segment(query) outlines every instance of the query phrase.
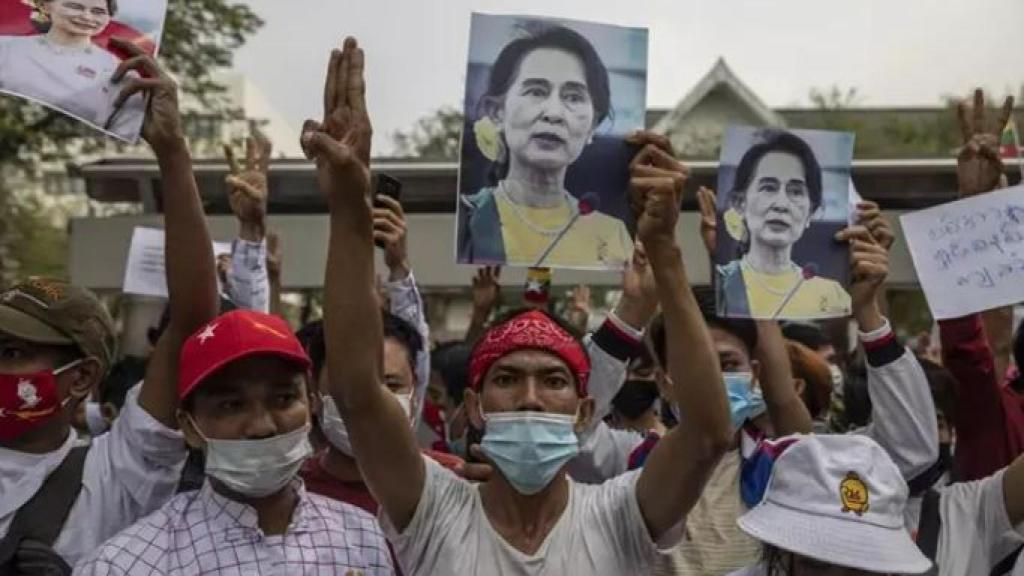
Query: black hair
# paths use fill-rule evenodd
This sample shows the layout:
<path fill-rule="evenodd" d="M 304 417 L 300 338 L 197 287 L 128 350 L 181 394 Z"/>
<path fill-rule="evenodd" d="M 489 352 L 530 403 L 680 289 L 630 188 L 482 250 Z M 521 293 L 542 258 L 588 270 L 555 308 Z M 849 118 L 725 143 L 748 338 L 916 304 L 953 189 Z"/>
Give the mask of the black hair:
<path fill-rule="evenodd" d="M 804 168 L 806 184 L 810 199 L 812 215 L 820 206 L 822 201 L 822 170 L 811 147 L 801 138 L 787 131 L 775 129 L 764 129 L 759 131 L 760 141 L 749 148 L 744 154 L 737 167 L 732 189 L 729 193 L 729 202 L 735 206 L 745 202 L 747 190 L 763 157 L 772 152 L 784 152 L 796 156 Z M 749 238 L 744 238 L 737 247 L 741 255 L 749 248 Z"/>
<path fill-rule="evenodd" d="M 460 340 L 447 342 L 438 345 L 431 354 L 431 368 L 439 373 L 449 397 L 455 405 L 462 403 L 464 392 L 469 383 L 468 368 L 472 345 Z"/>
<path fill-rule="evenodd" d="M 626 380 L 612 401 L 614 410 L 630 420 L 634 420 L 640 417 L 652 407 L 660 395 L 656 380 Z"/>
<path fill-rule="evenodd" d="M 942 413 L 951 426 L 955 420 L 955 411 L 957 403 L 957 395 L 958 383 L 954 375 L 946 368 L 924 357 L 917 356 L 918 361 L 926 377 L 934 404 L 937 410 Z"/>
<path fill-rule="evenodd" d="M 825 335 L 822 329 L 816 324 L 800 322 L 789 322 L 782 325 L 782 333 L 785 338 L 799 343 L 815 351 L 831 343 Z"/>
<path fill-rule="evenodd" d="M 758 341 L 757 327 L 753 320 L 742 318 L 723 318 L 716 315 L 714 305 L 713 294 L 703 292 L 696 295 L 705 322 L 709 328 L 718 328 L 737 337 L 747 349 L 748 356 L 752 358 L 757 347 Z M 659 314 L 651 324 L 650 329 L 651 340 L 656 358 L 662 368 L 667 370 L 666 336 L 663 316 Z"/>
<path fill-rule="evenodd" d="M 1024 393 L 1024 319 L 1018 326 L 1014 337 L 1013 352 L 1013 357 L 1018 369 L 1018 375 L 1011 384 L 1014 390 L 1019 393 Z"/>
<path fill-rule="evenodd" d="M 762 562 L 765 568 L 766 576 L 790 576 L 793 560 L 792 553 L 783 550 L 777 547 L 765 543 L 762 546 Z"/>
<path fill-rule="evenodd" d="M 512 41 L 503 48 L 491 68 L 486 92 L 479 101 L 481 106 L 505 96 L 510 89 L 518 73 L 521 62 L 533 51 L 544 48 L 551 48 L 563 50 L 578 57 L 582 63 L 594 111 L 594 128 L 612 115 L 609 73 L 594 46 L 584 36 L 567 27 L 532 20 L 522 26 L 523 36 Z M 507 158 L 495 162 L 491 176 L 495 183 L 507 175 L 508 163 Z"/>
<path fill-rule="evenodd" d="M 423 350 L 424 343 L 422 337 L 415 327 L 403 319 L 382 309 L 383 333 L 385 339 L 394 339 L 406 349 L 411 370 L 415 376 L 416 370 L 416 355 Z M 296 333 L 296 337 L 305 349 L 311 361 L 313 378 L 318 382 L 326 363 L 326 346 L 322 320 L 316 320 L 306 324 Z"/>
<path fill-rule="evenodd" d="M 99 403 L 104 404 L 109 403 L 114 405 L 120 410 L 124 405 L 127 392 L 145 377 L 146 359 L 133 356 L 126 356 L 112 366 L 109 373 L 99 388 Z"/>

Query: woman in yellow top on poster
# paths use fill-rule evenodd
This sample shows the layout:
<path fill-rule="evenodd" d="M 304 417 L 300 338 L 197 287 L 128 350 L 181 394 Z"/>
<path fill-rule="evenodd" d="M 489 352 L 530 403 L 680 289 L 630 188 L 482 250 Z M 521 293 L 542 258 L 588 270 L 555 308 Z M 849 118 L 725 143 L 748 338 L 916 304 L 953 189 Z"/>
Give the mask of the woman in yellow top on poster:
<path fill-rule="evenodd" d="M 580 34 L 563 26 L 546 26 L 506 45 L 492 67 L 486 93 L 478 102 L 484 117 L 476 123 L 474 133 L 479 149 L 493 161 L 492 178 L 497 184 L 461 198 L 459 248 L 461 262 L 608 269 L 623 267 L 634 249 L 624 222 L 597 211 L 597 195 L 584 194 L 578 199 L 565 188 L 566 172 L 592 140 L 596 129 L 609 116 L 611 101 L 608 72 L 592 44 Z"/>
<path fill-rule="evenodd" d="M 810 226 L 814 215 L 822 206 L 822 170 L 810 146 L 800 137 L 785 131 L 771 131 L 763 140 L 748 149 L 737 166 L 735 180 L 728 199 L 731 208 L 724 215 L 726 230 L 739 237 L 740 257 L 726 265 L 716 267 L 716 289 L 719 315 L 726 317 L 809 319 L 849 315 L 851 298 L 839 282 L 818 276 L 815 264 L 799 266 L 792 261 L 793 247 Z"/>

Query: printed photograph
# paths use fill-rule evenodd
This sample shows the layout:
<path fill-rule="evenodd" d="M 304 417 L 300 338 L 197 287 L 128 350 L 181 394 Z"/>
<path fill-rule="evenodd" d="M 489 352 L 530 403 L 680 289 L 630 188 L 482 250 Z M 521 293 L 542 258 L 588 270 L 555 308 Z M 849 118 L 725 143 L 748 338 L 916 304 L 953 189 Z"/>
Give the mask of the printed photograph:
<path fill-rule="evenodd" d="M 848 225 L 850 177 L 854 140 L 852 133 L 766 128 L 728 127 L 723 145 L 718 176 L 718 194 L 719 234 L 714 256 L 717 314 L 726 317 L 803 320 L 845 316 L 850 314 L 850 298 L 848 293 L 849 257 L 847 245 L 836 242 L 833 236 Z"/>
<path fill-rule="evenodd" d="M 621 269 L 632 254 L 633 224 L 627 200 L 628 165 L 632 152 L 623 137 L 645 125 L 648 35 L 646 30 L 582 22 L 525 17 L 472 14 L 467 72 L 456 225 L 457 262 L 468 264 L 497 264 L 514 266 L 611 270 Z"/>
<path fill-rule="evenodd" d="M 151 54 L 156 53 L 162 31 L 167 0 L 0 0 L 0 92 L 31 100 L 73 117 L 99 130 L 127 142 L 138 141 L 145 110 L 144 96 L 136 94 L 118 106 L 116 101 L 122 88 L 133 72 L 116 84 L 110 80 L 118 66 L 127 55 L 119 53 L 109 42 L 114 37 L 133 42 Z"/>

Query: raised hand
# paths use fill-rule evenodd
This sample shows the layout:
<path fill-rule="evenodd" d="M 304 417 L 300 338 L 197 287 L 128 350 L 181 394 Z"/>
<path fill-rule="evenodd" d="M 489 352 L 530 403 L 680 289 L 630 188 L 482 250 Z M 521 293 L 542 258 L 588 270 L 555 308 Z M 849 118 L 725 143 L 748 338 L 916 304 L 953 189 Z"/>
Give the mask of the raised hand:
<path fill-rule="evenodd" d="M 354 206 L 364 202 L 369 207 L 370 193 L 370 170 L 369 165 L 372 136 L 372 127 L 365 103 L 364 54 L 354 38 L 348 37 L 342 51 L 334 50 L 329 63 L 324 93 L 324 118 L 321 123 L 311 120 L 305 121 L 301 142 L 306 155 L 316 161 L 320 188 L 327 196 L 330 206 L 340 202 L 347 206 Z"/>
<path fill-rule="evenodd" d="M 146 93 L 149 97 L 141 135 L 158 154 L 173 147 L 184 146 L 184 135 L 179 109 L 177 84 L 157 62 L 155 58 L 149 55 L 141 48 L 128 40 L 114 37 L 110 39 L 111 45 L 132 56 L 120 63 L 110 79 L 113 84 L 120 84 L 130 70 L 137 72 L 126 80 L 114 104 L 114 108 L 120 108 L 128 98 L 137 93 Z"/>
<path fill-rule="evenodd" d="M 890 250 L 895 240 L 895 235 L 888 220 L 882 214 L 878 204 L 872 201 L 863 201 L 857 204 L 857 223 L 866 228 L 877 243 L 888 251 Z"/>
<path fill-rule="evenodd" d="M 958 105 L 958 120 L 963 139 L 963 146 L 958 156 L 957 174 L 961 196 L 968 197 L 993 190 L 998 187 L 1003 171 L 1003 164 L 999 152 L 999 135 L 1008 122 L 1013 110 L 1014 100 L 1012 96 L 1007 97 L 994 125 L 987 123 L 984 93 L 981 89 L 977 89 L 974 94 L 973 110 L 969 112 L 966 104 L 962 101 Z"/>
<path fill-rule="evenodd" d="M 280 281 L 283 262 L 283 251 L 280 236 L 277 231 L 272 230 L 266 234 L 267 244 L 267 253 L 266 262 L 267 272 L 270 279 Z"/>
<path fill-rule="evenodd" d="M 252 135 L 246 139 L 246 158 L 244 168 L 240 167 L 235 157 L 232 146 L 224 144 L 224 150 L 230 173 L 224 178 L 228 188 L 228 198 L 231 209 L 242 225 L 243 229 L 253 229 L 258 237 L 245 239 L 258 241 L 264 238 L 268 199 L 268 180 L 267 176 L 272 152 L 272 144 L 260 131 L 254 130 Z"/>
<path fill-rule="evenodd" d="M 860 325 L 862 331 L 868 332 L 880 326 L 882 322 L 877 305 L 877 293 L 884 283 L 889 273 L 889 252 L 880 244 L 864 225 L 847 227 L 836 235 L 836 241 L 849 242 L 851 273 L 851 283 L 849 288 L 854 316 Z"/>
<path fill-rule="evenodd" d="M 373 207 L 373 218 L 374 240 L 384 247 L 384 254 L 385 262 L 391 273 L 391 281 L 397 281 L 406 278 L 410 271 L 407 246 L 407 225 L 401 203 L 383 194 L 378 194 L 376 199 L 383 207 Z"/>
<path fill-rule="evenodd" d="M 474 310 L 483 313 L 488 314 L 495 308 L 500 297 L 500 275 L 501 271 L 500 267 L 483 267 L 478 269 L 477 273 L 472 280 L 472 293 Z"/>
<path fill-rule="evenodd" d="M 668 138 L 649 132 L 638 132 L 627 137 L 627 142 L 639 146 L 640 150 L 630 164 L 630 202 L 637 219 L 637 237 L 649 250 L 675 243 L 675 227 L 678 220 L 683 190 L 689 172 L 675 157 Z"/>
<path fill-rule="evenodd" d="M 702 186 L 697 190 L 697 198 L 701 217 L 700 226 L 700 231 L 703 242 L 708 253 L 713 254 L 716 247 L 717 235 L 717 219 L 716 196 L 715 191 Z"/>

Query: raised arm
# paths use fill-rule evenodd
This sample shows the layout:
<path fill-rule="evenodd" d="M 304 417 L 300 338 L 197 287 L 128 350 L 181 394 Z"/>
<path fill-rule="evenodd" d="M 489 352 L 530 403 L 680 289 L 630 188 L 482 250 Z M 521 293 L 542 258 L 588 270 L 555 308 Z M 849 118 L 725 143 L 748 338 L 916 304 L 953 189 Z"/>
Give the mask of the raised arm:
<path fill-rule="evenodd" d="M 430 355 L 429 351 L 430 331 L 425 315 L 423 302 L 408 257 L 407 240 L 408 230 L 403 208 L 400 202 L 384 194 L 376 196 L 373 212 L 374 240 L 384 246 L 384 259 L 389 271 L 388 280 L 386 284 L 391 313 L 415 327 L 425 345 L 417 354 L 415 359 L 416 371 L 415 401 L 413 407 L 416 411 L 413 415 L 414 424 L 419 422 L 430 373 Z"/>
<path fill-rule="evenodd" d="M 715 464 L 730 444 L 732 434 L 728 406 L 717 357 L 697 302 L 692 292 L 675 236 L 683 188 L 687 175 L 684 167 L 676 159 L 666 138 L 643 132 L 633 140 L 644 147 L 631 164 L 630 192 L 634 210 L 638 215 L 638 238 L 642 241 L 650 261 L 657 287 L 658 298 L 665 318 L 668 365 L 676 401 L 682 413 L 681 423 L 663 438 L 647 459 L 636 488 L 640 509 L 652 537 L 657 540 L 682 521 L 697 501 Z"/>
<path fill-rule="evenodd" d="M 777 321 L 769 320 L 757 320 L 758 342 L 756 356 L 761 366 L 761 374 L 759 381 L 764 397 L 767 410 L 775 436 L 780 437 L 798 433 L 808 434 L 812 432 L 812 418 L 805 404 L 796 391 L 793 379 L 791 364 L 783 335 Z"/>
<path fill-rule="evenodd" d="M 239 223 L 239 235 L 233 246 L 228 286 L 228 293 L 235 304 L 243 308 L 265 312 L 270 312 L 270 287 L 267 260 L 268 251 L 266 218 L 268 209 L 268 172 L 273 146 L 259 131 L 254 130 L 253 135 L 246 139 L 246 158 L 244 166 L 239 165 L 230 146 L 224 145 L 225 155 L 229 165 L 229 174 L 225 180 L 228 187 L 229 204 Z"/>
<path fill-rule="evenodd" d="M 484 266 L 478 269 L 476 274 L 472 280 L 473 307 L 469 326 L 464 340 L 469 343 L 473 343 L 483 335 L 489 318 L 499 302 L 501 293 L 500 282 L 501 267 Z"/>
<path fill-rule="evenodd" d="M 177 406 L 177 369 L 181 346 L 185 338 L 218 314 L 217 279 L 212 244 L 192 168 L 192 163 L 182 128 L 178 104 L 176 83 L 158 63 L 133 43 L 115 38 L 110 42 L 133 56 L 121 63 L 111 79 L 117 83 L 131 69 L 145 77 L 130 77 L 117 100 L 121 103 L 133 94 L 147 91 L 149 98 L 142 134 L 156 155 L 162 179 L 165 232 L 165 260 L 171 321 L 152 354 L 139 397 L 139 405 L 157 420 L 169 427 L 176 427 L 175 413 Z"/>
<path fill-rule="evenodd" d="M 325 88 L 325 119 L 322 126 L 307 120 L 302 137 L 304 149 L 316 160 L 319 186 L 327 198 L 330 211 L 330 239 L 325 283 L 324 324 L 330 392 L 344 418 L 364 480 L 398 531 L 409 525 L 424 487 L 425 468 L 406 414 L 394 397 L 383 385 L 383 326 L 376 293 L 369 161 L 372 130 L 365 103 L 364 55 L 354 39 L 347 38 L 343 50 L 332 52 Z"/>
<path fill-rule="evenodd" d="M 888 239 L 892 236 L 889 225 L 874 203 L 860 203 L 858 207 L 857 224 L 840 233 L 839 238 L 850 243 L 851 270 L 852 281 L 850 289 L 853 312 L 866 355 L 868 390 L 872 403 L 872 423 L 862 432 L 877 441 L 890 455 L 908 481 L 933 465 L 938 457 L 938 427 L 935 408 L 926 376 L 914 355 L 897 341 L 889 323 L 881 313 L 877 297 L 889 273 Z"/>

